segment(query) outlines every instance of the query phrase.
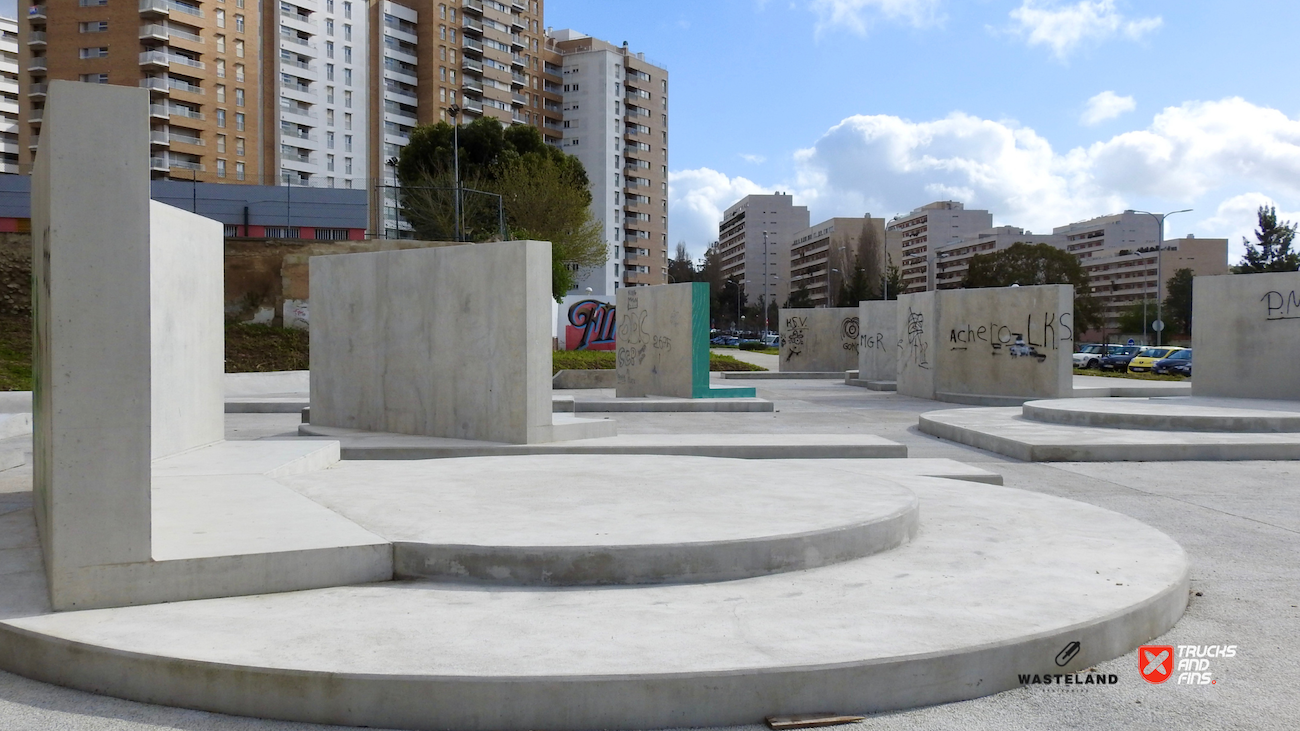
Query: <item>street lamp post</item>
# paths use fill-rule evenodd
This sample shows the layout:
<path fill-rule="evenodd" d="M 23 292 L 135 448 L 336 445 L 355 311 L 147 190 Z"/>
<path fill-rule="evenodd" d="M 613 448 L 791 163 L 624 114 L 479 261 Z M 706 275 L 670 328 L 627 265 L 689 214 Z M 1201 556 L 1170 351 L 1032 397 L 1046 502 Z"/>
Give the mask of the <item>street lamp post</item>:
<path fill-rule="evenodd" d="M 768 334 L 768 284 L 769 280 L 768 273 L 768 261 L 769 257 L 768 250 L 768 231 L 763 230 L 764 244 L 764 272 L 763 303 L 764 323 L 762 335 Z"/>
<path fill-rule="evenodd" d="M 1161 316 L 1163 279 L 1162 274 L 1162 253 L 1164 246 L 1164 221 L 1168 216 L 1185 212 L 1190 212 L 1194 209 L 1183 209 L 1162 214 L 1145 211 L 1136 211 L 1134 212 L 1149 215 L 1157 220 L 1159 229 L 1157 245 L 1157 281 L 1156 320 L 1161 323 L 1161 329 L 1156 331 L 1157 346 L 1161 345 L 1164 326 Z"/>
<path fill-rule="evenodd" d="M 831 285 L 832 279 L 829 273 L 828 275 L 827 282 L 827 294 L 825 302 L 825 307 L 830 308 L 831 306 L 831 296 L 832 290 Z M 829 272 L 840 273 L 841 275 L 841 281 L 843 286 L 843 278 L 844 274 L 840 269 L 832 268 Z"/>
<path fill-rule="evenodd" d="M 455 200 L 454 205 L 455 227 L 456 227 L 455 240 L 459 243 L 462 239 L 462 226 L 461 195 L 458 157 L 459 157 L 458 131 L 459 127 L 458 118 L 462 108 L 453 103 L 446 111 L 452 119 L 453 125 L 453 137 L 454 181 L 455 179 L 454 190 Z"/>

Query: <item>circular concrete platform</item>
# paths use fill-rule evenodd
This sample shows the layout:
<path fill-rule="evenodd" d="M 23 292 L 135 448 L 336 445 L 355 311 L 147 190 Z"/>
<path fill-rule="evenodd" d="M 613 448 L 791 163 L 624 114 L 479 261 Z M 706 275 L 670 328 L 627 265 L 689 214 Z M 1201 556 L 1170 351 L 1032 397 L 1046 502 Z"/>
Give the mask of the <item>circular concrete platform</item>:
<path fill-rule="evenodd" d="M 282 479 L 285 484 L 394 544 L 395 572 L 400 577 L 526 585 L 568 586 L 719 581 L 815 567 L 863 557 L 899 546 L 916 533 L 919 513 L 916 495 L 899 484 L 809 464 L 775 463 L 698 457 L 549 455 L 446 459 L 433 465 L 425 461 L 343 462 L 330 469 Z"/>
<path fill-rule="evenodd" d="M 1023 417 L 1034 421 L 1089 427 L 1170 431 L 1261 433 L 1283 433 L 1300 432 L 1300 402 L 1192 397 L 1158 397 L 1154 398 L 1089 398 L 1031 401 L 1023 405 Z"/>
<path fill-rule="evenodd" d="M 917 538 L 895 550 L 819 568 L 718 583 L 584 588 L 489 587 L 414 581 L 113 609 L 6 617 L 0 621 L 0 665 L 29 677 L 136 700 L 276 719 L 409 729 L 640 729 L 757 723 L 765 716 L 825 711 L 864 714 L 978 697 L 1019 686 L 1032 674 L 1082 673 L 1093 664 L 1122 654 L 1170 629 L 1186 607 L 1189 566 L 1184 552 L 1169 537 L 1129 517 L 1084 504 L 1026 491 L 934 478 L 903 479 L 925 507 Z M 43 590 L 28 573 L 29 586 L 0 574 L 0 595 Z M 810 479 L 788 488 L 806 490 Z"/>

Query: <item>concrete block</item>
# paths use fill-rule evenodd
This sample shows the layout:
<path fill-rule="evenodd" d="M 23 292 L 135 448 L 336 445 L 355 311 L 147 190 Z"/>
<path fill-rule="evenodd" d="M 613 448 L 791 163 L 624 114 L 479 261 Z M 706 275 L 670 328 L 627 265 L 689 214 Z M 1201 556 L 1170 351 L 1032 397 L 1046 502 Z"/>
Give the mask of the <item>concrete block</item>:
<path fill-rule="evenodd" d="M 859 341 L 856 379 L 864 381 L 896 381 L 900 346 L 897 327 L 897 317 L 898 301 L 864 301 L 859 304 Z"/>
<path fill-rule="evenodd" d="M 783 371 L 806 372 L 833 372 L 841 376 L 845 371 L 858 366 L 859 332 L 859 308 L 812 308 L 780 309 L 779 314 L 781 340 L 779 369 Z"/>
<path fill-rule="evenodd" d="M 561 370 L 552 377 L 552 387 L 558 389 L 591 389 L 616 388 L 617 373 L 615 370 L 603 369 L 592 369 L 588 370 Z"/>
<path fill-rule="evenodd" d="M 313 319 L 311 330 L 311 404 L 314 424 L 405 434 L 527 444 L 552 439 L 550 307 L 550 242 L 516 241 L 486 244 L 315 257 L 310 260 Z"/>
<path fill-rule="evenodd" d="M 34 500 L 54 605 L 61 606 L 71 573 L 93 566 L 150 561 L 151 354 L 150 199 L 148 94 L 145 90 L 56 80 L 51 82 L 32 184 L 34 350 Z"/>
<path fill-rule="evenodd" d="M 972 403 L 1005 403 L 1008 399 L 1059 398 L 1072 396 L 1073 290 L 1069 285 L 1038 286 L 939 291 L 900 296 L 896 321 L 900 336 L 898 391 L 904 395 Z"/>
<path fill-rule="evenodd" d="M 1193 343 L 1195 366 L 1192 391 L 1195 396 L 1208 396 L 1300 400 L 1300 358 L 1296 358 L 1296 343 L 1300 341 L 1300 272 L 1198 277 L 1194 278 Z"/>
<path fill-rule="evenodd" d="M 693 282 L 649 287 L 622 288 L 618 293 L 617 374 L 616 395 L 620 397 L 665 396 L 683 398 L 753 398 L 756 394 L 753 388 L 710 388 L 708 335 L 709 297 L 707 283 Z"/>

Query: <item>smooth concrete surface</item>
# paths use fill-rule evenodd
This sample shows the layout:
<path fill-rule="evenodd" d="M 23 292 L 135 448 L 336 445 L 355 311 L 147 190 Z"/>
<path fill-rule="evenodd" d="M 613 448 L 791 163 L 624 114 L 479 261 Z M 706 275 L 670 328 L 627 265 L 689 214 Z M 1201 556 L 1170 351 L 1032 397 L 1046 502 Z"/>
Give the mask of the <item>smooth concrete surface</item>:
<path fill-rule="evenodd" d="M 1193 394 L 1197 396 L 1300 400 L 1300 358 L 1296 357 L 1296 343 L 1300 341 L 1300 272 L 1195 277 L 1193 281 L 1193 347 L 1195 354 Z"/>
<path fill-rule="evenodd" d="M 615 388 L 617 380 L 617 371 L 608 369 L 595 369 L 573 370 L 566 369 L 558 372 L 552 377 L 552 388 L 557 389 L 594 389 Z"/>
<path fill-rule="evenodd" d="M 906 448 L 892 441 L 868 435 L 850 434 L 657 433 L 586 439 L 576 441 L 522 445 L 442 439 L 378 433 L 302 424 L 298 426 L 298 433 L 304 436 L 318 436 L 340 441 L 343 460 L 406 459 L 433 459 L 453 457 L 546 454 L 672 455 L 753 459 L 901 458 L 907 456 Z"/>
<path fill-rule="evenodd" d="M 1237 644 L 1237 657 L 1212 661 L 1214 685 L 1149 684 L 1139 677 L 1137 650 L 1087 666 L 1118 677 L 1117 684 L 1104 686 L 1028 685 L 969 701 L 876 714 L 854 727 L 866 731 L 991 731 L 1069 728 L 1079 731 L 1164 731 L 1173 727 L 1291 731 L 1300 725 L 1300 698 L 1290 689 L 1300 682 L 1300 658 L 1295 651 L 1295 587 L 1300 585 L 1300 502 L 1294 461 L 1029 463 L 933 437 L 916 430 L 918 414 L 952 406 L 823 381 L 772 381 L 758 384 L 759 394 L 778 405 L 773 414 L 683 413 L 633 413 L 618 416 L 621 434 L 672 433 L 871 434 L 906 445 L 913 459 L 845 460 L 872 469 L 935 459 L 953 460 L 999 474 L 1015 490 L 1069 498 L 1128 515 L 1166 533 L 1185 548 L 1191 563 L 1191 593 L 1186 614 L 1155 642 L 1175 646 Z M 336 731 L 339 727 L 242 717 L 141 703 L 51 685 L 0 671 L 0 727 L 36 731 Z M 9 551 L 17 539 L 35 535 L 22 511 L 30 505 L 30 467 L 0 472 L 0 574 L 22 570 L 25 553 Z M 297 414 L 227 414 L 227 439 L 278 437 L 297 428 Z M 13 610 L 19 597 L 0 592 L 0 605 Z M 727 731 L 767 731 L 757 720 Z M 863 609 L 871 607 L 873 597 L 858 595 Z M 28 527 L 19 531 L 11 521 L 20 517 Z M 799 622 L 787 617 L 788 629 L 798 630 Z M 922 504 L 922 533 L 928 515 Z"/>
<path fill-rule="evenodd" d="M 288 395 L 262 396 L 227 397 L 224 404 L 224 413 L 299 413 L 310 406 L 310 401 L 306 396 Z"/>
<path fill-rule="evenodd" d="M 0 439 L 23 435 L 31 435 L 33 422 L 31 413 L 0 413 Z"/>
<path fill-rule="evenodd" d="M 40 386 L 33 404 L 34 430 L 35 508 L 55 606 L 75 605 L 81 590 L 73 576 L 90 567 L 150 561 L 151 335 L 150 219 L 148 91 L 141 89 L 57 80 L 50 83 L 32 181 L 33 281 L 33 377 Z"/>
<path fill-rule="evenodd" d="M 894 481 L 817 464 L 785 461 L 779 463 L 692 457 L 547 455 L 391 462 L 349 462 L 335 468 L 280 480 L 299 493 L 393 542 L 396 576 L 516 586 L 568 586 L 721 581 L 829 565 L 895 548 L 916 534 L 919 510 L 915 494 Z"/>
<path fill-rule="evenodd" d="M 7 414 L 24 413 L 31 414 L 33 410 L 32 403 L 32 392 L 28 391 L 0 391 L 0 414 Z"/>
<path fill-rule="evenodd" d="M 897 326 L 898 301 L 879 300 L 859 302 L 859 321 L 858 374 L 855 378 L 865 381 L 896 381 L 900 348 Z"/>
<path fill-rule="evenodd" d="M 1103 398 L 1107 397 L 1130 398 L 1140 398 L 1166 396 L 1192 396 L 1192 385 L 1190 380 L 1176 381 L 1152 380 L 1116 377 L 1074 375 L 1072 381 L 1073 389 L 1072 396 L 1076 398 Z"/>
<path fill-rule="evenodd" d="M 728 380 L 760 380 L 783 379 L 808 379 L 837 380 L 844 377 L 843 372 L 819 371 L 815 372 L 803 371 L 774 371 L 728 371 L 719 373 L 721 377 Z"/>
<path fill-rule="evenodd" d="M 1080 426 L 1175 431 L 1221 432 L 1300 432 L 1300 401 L 1271 401 L 1260 399 L 1237 399 L 1194 397 L 1165 397 L 1161 398 L 1088 399 L 1033 401 L 1024 404 L 1023 416 L 1035 421 Z"/>
<path fill-rule="evenodd" d="M 507 589 L 406 582 L 61 614 L 34 611 L 22 601 L 41 592 L 21 575 L 0 576 L 8 609 L 0 627 L 0 666 L 32 677 L 131 699 L 268 718 L 414 729 L 652 728 L 757 723 L 766 715 L 825 711 L 874 713 L 974 698 L 1019 687 L 1021 673 L 1077 673 L 1129 651 L 1171 629 L 1188 603 L 1189 562 L 1181 548 L 1164 534 L 1118 513 L 1027 491 L 933 478 L 910 478 L 905 484 L 922 502 L 922 529 L 914 540 L 890 552 L 825 567 L 727 582 L 629 588 Z M 1073 641 L 1080 651 L 1062 667 L 1053 660 Z"/>
<path fill-rule="evenodd" d="M 285 371 L 250 373 L 226 373 L 223 377 L 224 393 L 227 398 L 266 396 L 299 395 L 306 397 L 310 391 L 310 370 L 300 370 L 298 371 Z"/>
<path fill-rule="evenodd" d="M 1026 461 L 1050 462 L 1287 460 L 1300 459 L 1300 433 L 1267 433 L 1176 431 L 1063 425 L 1031 420 L 1022 415 L 1022 407 L 976 408 L 929 412 L 920 416 L 918 428 L 923 433 Z"/>
<path fill-rule="evenodd" d="M 772 401 L 755 398 L 695 399 L 660 397 L 616 397 L 614 389 L 598 389 L 578 388 L 576 393 L 553 396 L 553 407 L 556 412 L 591 413 L 636 412 L 742 412 L 757 413 L 774 411 Z"/>
<path fill-rule="evenodd" d="M 753 388 L 717 387 L 710 384 L 709 357 L 709 294 L 707 282 L 689 282 L 678 284 L 623 288 L 617 294 L 617 353 L 615 393 L 619 397 L 662 396 L 680 398 L 754 398 Z"/>
<path fill-rule="evenodd" d="M 314 257 L 310 260 L 312 296 L 311 359 L 312 419 L 322 425 L 424 436 L 529 443 L 555 438 L 551 417 L 550 242 L 512 241 L 472 245 Z"/>
<path fill-rule="evenodd" d="M 877 391 L 897 391 L 897 381 L 869 381 L 853 378 L 846 378 L 845 383 L 847 385 L 865 388 Z"/>
<path fill-rule="evenodd" d="M 846 370 L 857 367 L 859 360 L 859 307 L 840 307 L 836 308 L 803 308 L 779 310 L 780 333 L 780 370 L 796 372 L 829 372 L 840 378 Z"/>

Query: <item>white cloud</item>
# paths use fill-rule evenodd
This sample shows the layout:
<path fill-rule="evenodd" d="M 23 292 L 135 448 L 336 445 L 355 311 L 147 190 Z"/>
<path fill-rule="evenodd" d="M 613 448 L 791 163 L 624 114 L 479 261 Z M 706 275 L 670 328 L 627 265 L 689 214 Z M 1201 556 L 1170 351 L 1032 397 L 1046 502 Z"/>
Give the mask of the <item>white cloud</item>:
<path fill-rule="evenodd" d="M 1132 96 L 1119 96 L 1112 91 L 1106 90 L 1089 99 L 1085 110 L 1080 119 L 1082 124 L 1091 126 L 1107 120 L 1113 119 L 1136 108 L 1136 103 Z"/>
<path fill-rule="evenodd" d="M 1258 223 L 1257 213 L 1260 206 L 1279 206 L 1278 200 L 1259 192 L 1248 192 L 1229 197 L 1218 205 L 1213 215 L 1202 219 L 1189 226 L 1180 226 L 1177 219 L 1171 219 L 1165 230 L 1171 238 L 1193 232 L 1200 237 L 1227 237 L 1229 244 L 1229 263 L 1237 263 L 1245 253 L 1243 238 L 1255 243 L 1254 231 Z M 1300 210 L 1287 211 L 1278 210 L 1278 220 L 1293 223 L 1300 221 Z"/>
<path fill-rule="evenodd" d="M 760 164 L 766 161 L 766 157 L 762 155 L 754 154 L 741 153 L 740 157 L 749 163 Z"/>
<path fill-rule="evenodd" d="M 685 239 L 696 253 L 716 237 L 722 210 L 748 193 L 792 191 L 797 204 L 809 206 L 813 222 L 832 216 L 893 216 L 934 200 L 958 199 L 970 207 L 991 210 L 998 225 L 1011 224 L 1046 233 L 1055 226 L 1132 207 L 1159 210 L 1193 207 L 1199 212 L 1175 218 L 1201 236 L 1230 236 L 1234 252 L 1254 224 L 1254 211 L 1263 201 L 1275 201 L 1282 212 L 1300 210 L 1300 120 L 1235 97 L 1213 102 L 1191 102 L 1163 110 L 1145 127 L 1087 146 L 1059 152 L 1040 134 L 1013 122 L 988 120 L 957 112 L 936 120 L 917 122 L 883 114 L 848 117 L 794 156 L 795 172 L 790 178 L 765 185 L 710 169 L 681 171 L 671 174 L 670 214 L 674 240 Z M 1286 214 L 1287 220 L 1300 220 L 1300 214 Z M 1217 214 L 1197 221 L 1218 206 Z"/>
<path fill-rule="evenodd" d="M 809 7 L 817 16 L 815 31 L 818 35 L 829 29 L 846 29 L 858 35 L 865 35 L 876 17 L 903 22 L 919 27 L 935 24 L 943 19 L 938 9 L 941 0 L 810 0 Z"/>
<path fill-rule="evenodd" d="M 1053 0 L 1023 0 L 1022 5 L 1011 12 L 1010 16 L 1015 23 L 1011 31 L 1025 38 L 1030 46 L 1045 45 L 1050 47 L 1057 58 L 1063 60 L 1084 41 L 1097 42 L 1120 35 L 1135 40 L 1161 26 L 1163 22 L 1161 17 L 1128 19 L 1116 9 L 1114 0 L 1082 0 L 1073 4 L 1062 4 Z"/>

